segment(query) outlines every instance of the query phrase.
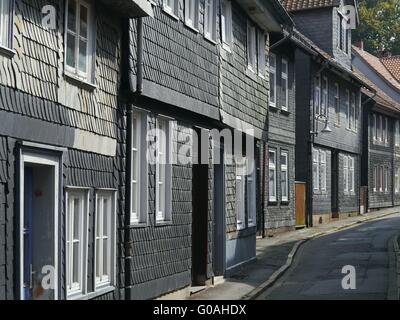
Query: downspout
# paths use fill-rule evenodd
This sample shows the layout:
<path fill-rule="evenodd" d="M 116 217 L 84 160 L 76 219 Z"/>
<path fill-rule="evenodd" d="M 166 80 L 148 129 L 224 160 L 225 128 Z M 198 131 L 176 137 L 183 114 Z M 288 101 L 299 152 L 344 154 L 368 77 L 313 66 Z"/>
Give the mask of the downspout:
<path fill-rule="evenodd" d="M 267 151 L 266 153 L 267 144 L 266 142 L 262 142 L 263 144 L 263 152 L 262 169 L 263 167 L 262 174 L 263 172 L 262 181 L 262 207 L 262 238 L 264 238 L 266 237 L 265 226 L 265 206 L 266 198 L 265 200 L 266 194 L 266 172 L 267 174 L 266 165 L 266 159 Z"/>
<path fill-rule="evenodd" d="M 128 101 L 126 108 L 127 129 L 126 134 L 126 157 L 125 192 L 125 230 L 124 234 L 125 250 L 125 300 L 131 300 L 131 286 L 130 275 L 132 255 L 132 244 L 131 231 L 129 227 L 131 222 L 131 204 L 130 200 L 132 187 L 130 181 L 131 181 L 132 171 L 131 163 L 132 159 L 131 151 L 133 146 L 132 135 L 133 127 L 132 129 L 133 111 L 132 102 L 136 104 L 143 91 L 143 21 L 141 17 L 136 19 L 137 34 L 136 37 L 137 46 L 136 69 L 136 90 L 133 95 L 133 101 Z M 129 71 L 133 71 L 135 67 L 133 61 L 128 54 L 128 59 Z M 127 42 L 129 45 L 131 38 L 131 34 L 128 21 L 128 27 L 124 29 L 128 31 L 128 37 Z M 133 87 L 132 78 L 130 74 L 128 74 L 129 84 L 130 91 Z M 128 53 L 130 49 L 128 48 Z"/>

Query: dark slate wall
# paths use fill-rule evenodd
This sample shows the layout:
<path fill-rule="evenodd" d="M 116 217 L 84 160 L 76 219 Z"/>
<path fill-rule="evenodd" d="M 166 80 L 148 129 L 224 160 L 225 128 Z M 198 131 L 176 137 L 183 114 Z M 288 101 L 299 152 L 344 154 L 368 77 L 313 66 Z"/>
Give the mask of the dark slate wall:
<path fill-rule="evenodd" d="M 204 0 L 200 1 L 199 33 L 184 25 L 184 0 L 179 0 L 179 21 L 162 10 L 162 0 L 156 0 L 154 8 L 154 18 L 144 18 L 143 30 L 144 34 L 144 82 L 143 95 L 192 111 L 219 119 L 218 108 L 218 46 L 204 38 L 203 33 L 204 7 Z M 136 26 L 133 20 L 130 27 L 130 58 L 134 66 L 130 70 L 132 83 L 136 84 L 136 59 L 137 55 L 136 44 Z"/>
<path fill-rule="evenodd" d="M 0 136 L 0 300 L 11 300 L 15 299 L 15 289 L 14 276 L 16 253 L 14 249 L 15 244 L 14 241 L 14 189 L 15 185 L 14 178 L 14 160 L 13 147 L 15 142 L 14 140 L 4 136 Z"/>
<path fill-rule="evenodd" d="M 247 48 L 247 22 L 249 18 L 238 4 L 232 2 L 233 43 L 231 47 L 231 52 L 221 49 L 220 93 L 221 109 L 231 116 L 253 126 L 257 129 L 262 131 L 265 137 L 267 130 L 268 100 L 268 73 L 264 79 L 258 75 L 258 70 L 255 74 L 248 69 Z M 268 60 L 268 49 L 267 45 L 269 42 L 267 39 L 266 50 L 266 65 Z"/>
<path fill-rule="evenodd" d="M 277 203 L 269 203 L 267 211 L 266 222 L 266 227 L 269 229 L 284 227 L 290 227 L 295 225 L 294 210 L 294 194 L 295 172 L 295 145 L 296 141 L 295 132 L 296 106 L 296 91 L 295 76 L 294 53 L 293 48 L 289 47 L 278 52 L 274 52 L 277 58 L 277 93 L 281 92 L 281 61 L 282 57 L 288 58 L 289 66 L 288 82 L 289 98 L 289 106 L 288 111 L 280 110 L 282 96 L 278 94 L 277 104 L 275 105 L 279 108 L 270 108 L 269 117 L 269 147 L 277 150 Z M 289 201 L 282 203 L 280 177 L 280 155 L 281 151 L 288 151 L 289 155 L 288 161 L 289 179 Z"/>
<path fill-rule="evenodd" d="M 368 188 L 369 208 L 381 208 L 393 206 L 393 192 L 394 174 L 395 174 L 393 165 L 396 164 L 395 152 L 394 141 L 393 118 L 390 117 L 388 121 L 389 127 L 388 144 L 376 143 L 373 142 L 373 114 L 383 114 L 372 109 L 369 114 L 368 123 L 368 134 L 367 141 L 369 149 L 368 158 Z M 373 174 L 374 166 L 385 166 L 389 167 L 389 174 L 390 178 L 387 192 L 378 190 L 374 192 L 373 188 L 374 182 L 374 178 Z"/>
<path fill-rule="evenodd" d="M 116 151 L 97 145 L 94 140 L 87 141 L 87 145 L 78 142 L 84 135 L 86 140 L 93 139 L 106 142 L 105 146 L 113 147 L 117 136 L 117 116 L 120 69 L 120 21 L 97 0 L 94 12 L 97 31 L 95 63 L 95 88 L 90 89 L 86 86 L 73 84 L 64 77 L 64 0 L 36 1 L 16 0 L 15 5 L 13 49 L 17 52 L 11 59 L 0 54 L 0 117 L 3 121 L 0 128 L 0 169 L 0 298 L 13 299 L 16 289 L 15 278 L 13 273 L 19 263 L 16 259 L 14 229 L 15 210 L 17 203 L 14 199 L 16 195 L 14 169 L 18 165 L 14 158 L 16 148 L 14 139 L 25 140 L 51 145 L 66 147 L 63 166 L 64 174 L 63 186 L 85 186 L 90 188 L 90 205 L 91 219 L 94 214 L 94 188 L 117 188 L 120 178 L 117 173 L 117 157 L 109 156 Z M 43 5 L 55 5 L 57 14 L 57 29 L 53 30 L 44 29 L 41 24 Z M 98 153 L 88 153 L 84 146 L 91 147 L 95 146 Z M 118 290 L 107 297 L 119 298 Z M 62 268 L 62 286 L 64 290 L 64 277 Z M 121 214 L 121 208 L 118 208 L 117 216 Z M 89 272 L 93 262 L 89 261 Z M 61 292 L 61 297 L 65 297 L 65 292 Z M 64 233 L 60 240 L 64 241 Z"/>

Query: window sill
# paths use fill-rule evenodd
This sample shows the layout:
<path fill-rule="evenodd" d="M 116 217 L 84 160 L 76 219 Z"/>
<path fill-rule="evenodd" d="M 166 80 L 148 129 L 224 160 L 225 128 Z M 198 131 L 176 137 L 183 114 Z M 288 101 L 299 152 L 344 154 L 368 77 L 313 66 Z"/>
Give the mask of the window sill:
<path fill-rule="evenodd" d="M 133 229 L 138 228 L 144 228 L 148 227 L 148 223 L 146 222 L 131 222 L 129 226 L 129 227 Z"/>
<path fill-rule="evenodd" d="M 287 116 L 289 116 L 291 113 L 289 110 L 281 109 L 281 113 Z"/>
<path fill-rule="evenodd" d="M 251 66 L 247 66 L 246 69 L 246 76 L 253 80 L 254 81 L 258 82 L 258 77 L 256 73 L 252 68 Z"/>
<path fill-rule="evenodd" d="M 156 219 L 155 226 L 156 227 L 170 226 L 174 224 L 173 223 L 172 220 L 167 221 L 157 220 Z"/>
<path fill-rule="evenodd" d="M 213 39 L 208 36 L 204 35 L 204 39 L 213 44 L 213 45 L 217 45 L 218 43 L 217 44 L 216 40 Z"/>
<path fill-rule="evenodd" d="M 0 45 L 0 55 L 4 56 L 11 59 L 12 58 L 15 56 L 16 53 L 17 52 L 7 47 Z"/>
<path fill-rule="evenodd" d="M 163 12 L 165 13 L 174 19 L 178 21 L 179 21 L 179 17 L 174 13 L 169 10 L 168 8 L 164 6 L 163 8 Z"/>
<path fill-rule="evenodd" d="M 274 205 L 274 206 L 278 204 L 278 201 L 276 200 L 268 200 L 268 205 Z"/>
<path fill-rule="evenodd" d="M 272 111 L 277 112 L 279 111 L 279 108 L 275 105 L 271 105 L 270 103 L 269 107 Z"/>
<path fill-rule="evenodd" d="M 71 74 L 68 72 L 64 72 L 64 76 L 67 82 L 68 82 L 73 85 L 77 86 L 83 89 L 90 91 L 93 91 L 98 88 L 97 87 L 96 85 L 84 80 L 80 78 L 75 75 Z"/>
<path fill-rule="evenodd" d="M 115 288 L 116 287 L 108 285 L 110 286 L 99 288 L 96 292 L 92 292 L 84 295 L 73 295 L 69 297 L 67 297 L 67 300 L 90 300 L 95 298 L 112 292 L 115 291 Z"/>
<path fill-rule="evenodd" d="M 199 29 L 194 26 L 191 24 L 185 21 L 185 23 L 184 23 L 187 28 L 196 33 L 199 33 Z"/>
<path fill-rule="evenodd" d="M 225 43 L 223 43 L 222 46 L 223 49 L 230 54 L 232 53 L 231 46 L 229 44 Z"/>

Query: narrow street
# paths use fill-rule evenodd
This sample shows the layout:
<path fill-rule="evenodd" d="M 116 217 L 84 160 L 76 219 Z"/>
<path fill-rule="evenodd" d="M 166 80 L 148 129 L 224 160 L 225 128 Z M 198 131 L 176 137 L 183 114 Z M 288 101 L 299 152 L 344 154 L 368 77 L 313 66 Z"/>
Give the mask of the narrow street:
<path fill-rule="evenodd" d="M 389 283 L 396 282 L 394 265 L 391 264 L 392 239 L 400 232 L 400 214 L 396 214 L 381 220 L 378 220 L 312 240 L 303 245 L 298 252 L 291 268 L 279 279 L 275 285 L 264 292 L 257 298 L 262 300 L 299 299 L 376 299 L 383 300 L 388 298 Z M 356 289 L 346 290 L 342 288 L 342 279 L 347 275 L 342 273 L 342 268 L 347 265 L 354 266 L 356 271 Z"/>

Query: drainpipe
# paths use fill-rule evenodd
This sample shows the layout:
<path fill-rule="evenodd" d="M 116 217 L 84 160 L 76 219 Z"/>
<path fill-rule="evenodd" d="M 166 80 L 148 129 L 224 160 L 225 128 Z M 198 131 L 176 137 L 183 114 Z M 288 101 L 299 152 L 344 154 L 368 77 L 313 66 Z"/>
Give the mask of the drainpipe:
<path fill-rule="evenodd" d="M 265 188 L 266 180 L 266 171 L 267 173 L 266 166 L 266 159 L 267 151 L 266 153 L 267 143 L 265 142 L 263 142 L 263 149 L 262 172 L 263 173 L 262 180 L 262 238 L 264 238 L 266 237 L 265 226 L 265 206 L 266 198 L 265 200 L 266 194 L 265 196 L 266 190 L 266 186 Z"/>
<path fill-rule="evenodd" d="M 124 218 L 125 225 L 124 240 L 125 244 L 124 248 L 125 254 L 125 300 L 131 300 L 131 287 L 130 274 L 132 255 L 132 242 L 130 228 L 129 228 L 131 220 L 131 204 L 130 200 L 132 187 L 130 181 L 131 181 L 132 169 L 131 164 L 132 158 L 131 151 L 133 146 L 132 135 L 133 127 L 132 129 L 133 111 L 132 102 L 137 104 L 143 90 L 143 22 L 142 18 L 137 18 L 136 21 L 137 32 L 136 39 L 137 44 L 136 71 L 136 90 L 133 96 L 133 101 L 128 101 L 126 108 L 127 129 L 126 134 L 126 157 L 125 192 L 125 220 Z M 130 34 L 129 21 L 128 26 L 123 30 L 128 30 L 128 37 L 125 37 L 125 43 L 130 43 Z M 129 71 L 134 70 L 134 64 L 128 55 L 128 59 Z M 128 75 L 130 89 L 133 88 L 132 80 L 130 75 Z"/>

